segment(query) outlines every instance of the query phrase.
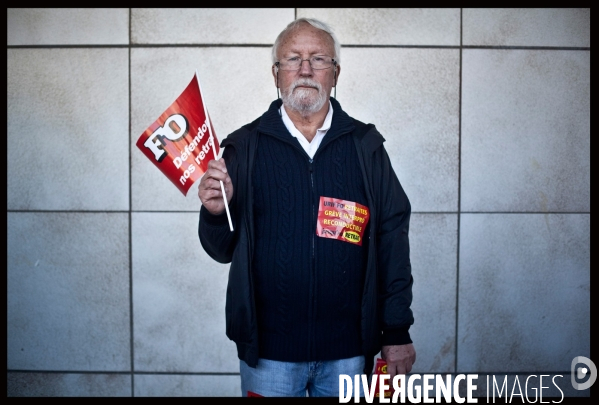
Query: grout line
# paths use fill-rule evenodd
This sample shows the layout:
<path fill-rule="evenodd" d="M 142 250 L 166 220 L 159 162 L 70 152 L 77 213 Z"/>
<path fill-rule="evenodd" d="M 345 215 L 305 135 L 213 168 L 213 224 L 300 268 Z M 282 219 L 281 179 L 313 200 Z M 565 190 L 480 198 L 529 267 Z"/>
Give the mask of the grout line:
<path fill-rule="evenodd" d="M 131 29 L 132 16 L 131 18 L 132 9 L 129 7 L 129 36 L 128 59 L 128 99 L 129 105 L 128 118 L 129 132 L 128 130 L 129 160 L 129 209 L 128 213 L 129 227 L 129 304 L 130 326 L 130 363 L 131 397 L 134 397 L 134 385 L 135 381 L 134 376 L 134 334 L 133 311 L 133 277 L 132 254 L 132 163 L 131 130 L 131 106 L 132 102 L 131 97 Z"/>
<path fill-rule="evenodd" d="M 460 374 L 481 375 L 542 375 L 572 375 L 571 370 L 563 371 L 513 371 L 509 372 L 501 371 L 476 371 L 454 372 L 435 372 L 407 373 L 414 374 L 456 375 Z M 41 370 L 19 369 L 7 369 L 7 373 L 46 374 L 75 374 L 98 375 L 128 375 L 133 373 L 127 371 L 99 371 L 77 370 Z M 195 376 L 240 376 L 239 372 L 174 372 L 158 371 L 139 371 L 132 374 L 139 375 L 166 375 Z"/>
<path fill-rule="evenodd" d="M 144 213 L 162 213 L 166 214 L 175 213 L 179 213 L 183 214 L 188 213 L 195 214 L 198 210 L 124 210 L 106 210 L 102 211 L 98 210 L 38 210 L 16 209 L 7 209 L 7 213 L 54 213 L 77 214 L 91 214 L 96 213 L 111 214 Z M 590 211 L 467 211 L 462 210 L 458 211 L 412 211 L 412 214 L 436 214 L 440 215 L 447 214 L 503 214 L 533 214 L 535 215 L 540 214 L 544 215 L 549 214 L 563 214 L 567 215 L 574 214 L 590 214 Z"/>
<path fill-rule="evenodd" d="M 195 44 L 191 43 L 173 44 L 167 43 L 165 44 L 126 44 L 103 45 L 99 44 L 75 45 L 7 45 L 7 49 L 64 49 L 83 48 L 87 49 L 100 48 L 193 48 L 219 47 L 226 48 L 249 47 L 263 47 L 270 48 L 273 44 L 239 44 L 199 43 Z M 525 46 L 463 45 L 402 45 L 380 44 L 341 44 L 342 48 L 396 48 L 400 49 L 407 48 L 436 49 L 470 49 L 493 50 L 541 50 L 564 51 L 590 51 L 591 47 L 565 47 L 543 46 Z"/>
<path fill-rule="evenodd" d="M 460 38 L 459 61 L 459 76 L 458 80 L 459 84 L 458 115 L 458 178 L 457 211 L 457 224 L 456 247 L 456 291 L 455 314 L 455 337 L 454 360 L 454 372 L 457 372 L 458 368 L 458 361 L 459 339 L 458 331 L 459 317 L 459 285 L 460 281 L 459 277 L 460 273 L 460 252 L 461 198 L 461 148 L 462 126 L 461 114 L 462 108 L 462 62 L 463 26 L 463 8 L 460 8 Z"/>

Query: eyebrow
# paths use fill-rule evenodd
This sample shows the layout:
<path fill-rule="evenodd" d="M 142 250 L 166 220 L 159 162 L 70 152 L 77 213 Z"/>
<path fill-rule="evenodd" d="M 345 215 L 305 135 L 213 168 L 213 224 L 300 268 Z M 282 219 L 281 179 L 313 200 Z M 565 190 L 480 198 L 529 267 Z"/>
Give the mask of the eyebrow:
<path fill-rule="evenodd" d="M 290 52 L 289 54 L 285 55 L 283 55 L 283 58 L 287 58 L 296 56 L 300 56 L 299 52 Z M 321 52 L 314 52 L 316 53 L 311 53 L 310 56 L 327 56 L 333 58 L 333 56 L 329 56 L 328 54 Z"/>

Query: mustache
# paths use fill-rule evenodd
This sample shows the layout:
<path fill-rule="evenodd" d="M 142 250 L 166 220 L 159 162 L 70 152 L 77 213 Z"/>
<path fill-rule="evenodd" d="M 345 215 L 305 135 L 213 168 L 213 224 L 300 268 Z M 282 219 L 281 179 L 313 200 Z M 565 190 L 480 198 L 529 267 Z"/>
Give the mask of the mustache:
<path fill-rule="evenodd" d="M 306 78 L 302 78 L 304 79 L 299 79 L 292 84 L 291 87 L 291 91 L 296 90 L 294 89 L 301 86 L 306 87 L 312 87 L 316 89 L 320 92 L 322 89 L 321 84 L 316 81 Z"/>

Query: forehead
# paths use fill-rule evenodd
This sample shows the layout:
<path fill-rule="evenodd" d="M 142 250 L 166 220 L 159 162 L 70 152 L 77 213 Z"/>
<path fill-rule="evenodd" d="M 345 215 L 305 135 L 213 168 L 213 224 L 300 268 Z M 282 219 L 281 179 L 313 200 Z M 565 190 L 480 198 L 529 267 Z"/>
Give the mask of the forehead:
<path fill-rule="evenodd" d="M 305 53 L 312 54 L 321 53 L 334 56 L 334 42 L 330 35 L 324 31 L 316 28 L 308 23 L 302 23 L 287 33 L 281 40 L 278 52 L 279 56 L 283 56 L 290 53 Z"/>

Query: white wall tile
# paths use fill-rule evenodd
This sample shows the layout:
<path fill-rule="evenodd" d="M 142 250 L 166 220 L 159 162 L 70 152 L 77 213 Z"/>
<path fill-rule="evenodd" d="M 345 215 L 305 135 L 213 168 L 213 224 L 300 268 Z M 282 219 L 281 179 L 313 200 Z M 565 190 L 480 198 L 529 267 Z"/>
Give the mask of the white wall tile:
<path fill-rule="evenodd" d="M 329 24 L 332 28 L 342 45 L 356 44 L 373 45 L 443 45 L 456 46 L 460 44 L 460 9 L 432 8 L 324 8 L 298 8 L 297 13 L 298 18 L 302 17 L 317 18 Z"/>
<path fill-rule="evenodd" d="M 7 397 L 124 397 L 131 396 L 131 376 L 124 374 L 95 374 L 87 373 L 83 374 L 71 373 L 42 373 L 20 372 L 7 372 Z"/>
<path fill-rule="evenodd" d="M 129 208 L 128 81 L 128 51 L 124 49 L 7 49 L 7 125 L 8 139 L 7 204 L 9 209 L 34 210 L 125 210 Z"/>
<path fill-rule="evenodd" d="M 463 11 L 463 45 L 502 46 L 540 46 L 563 47 L 590 47 L 590 8 L 480 8 L 472 9 L 466 7 Z"/>
<path fill-rule="evenodd" d="M 131 12 L 131 28 L 132 43 L 141 44 L 273 44 L 279 32 L 294 19 L 294 8 L 198 8 L 194 9 L 184 8 L 174 8 L 144 9 L 133 8 Z"/>
<path fill-rule="evenodd" d="M 125 8 L 117 9 L 65 8 L 7 8 L 7 45 L 66 45 L 129 44 L 129 10 Z"/>
<path fill-rule="evenodd" d="M 457 274 L 457 214 L 412 214 L 410 225 L 410 256 L 414 281 L 412 310 L 414 315 L 414 323 L 409 330 L 417 355 L 417 360 L 412 369 L 412 373 L 447 373 L 455 371 L 455 345 Z"/>
<path fill-rule="evenodd" d="M 590 356 L 590 214 L 462 214 L 460 224 L 460 258 L 458 320 L 458 372 L 567 372 L 575 356 Z"/>
<path fill-rule="evenodd" d="M 135 371 L 186 372 L 240 372 L 235 344 L 228 339 L 225 333 L 225 299 L 229 265 L 218 264 L 206 254 L 200 244 L 197 231 L 199 214 L 191 213 L 135 213 L 132 217 L 134 336 Z"/>
<path fill-rule="evenodd" d="M 456 211 L 458 191 L 459 93 L 459 51 L 450 49 L 362 49 L 350 48 L 342 51 L 342 61 L 337 93 L 337 98 L 346 112 L 358 120 L 368 123 L 374 123 L 386 140 L 385 146 L 389 154 L 395 171 L 411 202 L 413 211 Z"/>
<path fill-rule="evenodd" d="M 240 379 L 239 375 L 145 375 L 135 375 L 135 397 L 241 397 Z"/>
<path fill-rule="evenodd" d="M 502 50 L 464 50 L 463 57 L 461 186 L 463 211 L 590 211 L 590 52 L 568 51 Z"/>
<path fill-rule="evenodd" d="M 264 113 L 277 95 L 271 71 L 270 48 L 239 47 L 235 48 L 179 48 L 133 49 L 132 54 L 132 111 L 131 115 L 132 129 L 131 141 L 132 155 L 132 205 L 134 210 L 184 210 L 199 211 L 201 204 L 197 194 L 198 181 L 190 189 L 186 198 L 139 149 L 135 144 L 144 131 L 170 106 L 188 85 L 197 69 L 208 111 L 212 120 L 216 137 L 221 142 L 229 133 L 254 120 Z"/>
<path fill-rule="evenodd" d="M 128 214 L 82 213 L 8 213 L 7 318 L 7 368 L 15 370 L 124 371 L 130 370 L 129 264 Z"/>

